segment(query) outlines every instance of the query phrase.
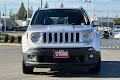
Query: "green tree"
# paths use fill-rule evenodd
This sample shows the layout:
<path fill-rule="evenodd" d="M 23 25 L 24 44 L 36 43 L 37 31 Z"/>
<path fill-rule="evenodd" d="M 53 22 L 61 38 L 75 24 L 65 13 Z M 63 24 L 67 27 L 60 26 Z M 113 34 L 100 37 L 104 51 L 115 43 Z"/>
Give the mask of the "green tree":
<path fill-rule="evenodd" d="M 49 5 L 47 1 L 44 8 L 49 8 Z"/>
<path fill-rule="evenodd" d="M 21 6 L 18 12 L 16 17 L 18 21 L 19 20 L 26 20 L 27 16 L 27 12 L 24 6 L 24 3 L 22 2 Z"/>
<path fill-rule="evenodd" d="M 120 18 L 115 18 L 117 19 L 113 19 L 113 23 L 116 25 L 120 25 Z"/>
<path fill-rule="evenodd" d="M 13 16 L 12 10 L 11 8 L 9 15 L 9 16 Z"/>
<path fill-rule="evenodd" d="M 63 2 L 60 7 L 63 8 L 64 6 Z"/>
<path fill-rule="evenodd" d="M 2 16 L 5 16 L 4 12 Z"/>
<path fill-rule="evenodd" d="M 34 11 L 33 12 L 33 7 L 31 6 L 32 7 L 28 9 L 29 13 L 29 16 L 27 17 L 31 17 Z"/>

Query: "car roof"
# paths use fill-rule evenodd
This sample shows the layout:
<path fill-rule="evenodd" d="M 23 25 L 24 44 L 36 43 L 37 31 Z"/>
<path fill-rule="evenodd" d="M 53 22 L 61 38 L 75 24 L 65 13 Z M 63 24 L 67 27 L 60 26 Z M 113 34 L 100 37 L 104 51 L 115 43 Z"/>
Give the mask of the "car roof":
<path fill-rule="evenodd" d="M 37 10 L 54 10 L 58 9 L 59 10 L 69 9 L 80 10 L 84 8 L 81 7 L 79 8 L 40 8 Z"/>

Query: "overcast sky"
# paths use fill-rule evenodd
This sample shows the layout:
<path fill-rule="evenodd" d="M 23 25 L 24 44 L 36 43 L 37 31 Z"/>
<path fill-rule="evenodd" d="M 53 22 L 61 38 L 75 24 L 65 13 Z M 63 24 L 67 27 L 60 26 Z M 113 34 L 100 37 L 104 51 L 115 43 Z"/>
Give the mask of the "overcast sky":
<path fill-rule="evenodd" d="M 105 18 L 108 14 L 109 17 L 116 17 L 116 15 L 117 13 L 120 18 L 120 0 L 91 0 L 91 3 L 89 3 L 89 9 L 88 13 L 90 17 L 93 17 L 94 11 L 94 7 L 96 7 L 96 13 L 97 17 L 104 16 Z M 64 5 L 64 7 L 71 8 L 79 8 L 81 6 L 86 9 L 86 2 L 85 4 L 84 0 L 43 0 L 43 6 L 45 5 L 46 1 L 49 3 L 49 7 L 52 8 L 56 8 L 60 7 L 60 4 L 63 3 Z M 6 1 L 7 7 L 7 16 L 9 13 L 11 8 L 13 11 L 13 13 L 17 13 L 19 8 L 20 8 L 21 2 L 23 1 L 26 8 L 27 10 L 27 2 L 28 0 L 5 0 L 0 0 L 0 12 L 4 13 L 2 12 L 6 11 L 3 9 L 5 9 L 4 7 L 5 1 Z M 42 0 L 30 0 L 28 1 L 30 1 L 30 6 L 33 6 L 34 11 L 37 10 L 40 5 L 40 1 Z"/>

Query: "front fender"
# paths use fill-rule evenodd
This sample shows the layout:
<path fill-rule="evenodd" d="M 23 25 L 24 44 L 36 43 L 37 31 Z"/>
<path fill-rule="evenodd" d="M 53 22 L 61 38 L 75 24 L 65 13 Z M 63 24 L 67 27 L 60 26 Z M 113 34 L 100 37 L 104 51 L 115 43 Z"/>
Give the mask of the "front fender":
<path fill-rule="evenodd" d="M 98 32 L 96 31 L 95 30 L 95 35 L 96 37 L 94 39 L 94 48 L 96 51 L 100 51 L 100 45 L 101 47 L 100 40 L 100 36 Z"/>

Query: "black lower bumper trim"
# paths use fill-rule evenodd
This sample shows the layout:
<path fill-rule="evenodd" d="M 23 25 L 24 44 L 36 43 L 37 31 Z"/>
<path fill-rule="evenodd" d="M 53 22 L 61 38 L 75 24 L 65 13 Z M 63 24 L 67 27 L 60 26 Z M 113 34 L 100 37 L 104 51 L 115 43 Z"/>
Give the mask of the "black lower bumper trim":
<path fill-rule="evenodd" d="M 84 66 L 89 67 L 93 67 L 98 63 L 94 61 L 93 62 L 79 63 L 46 63 L 32 62 L 26 62 L 26 65 L 29 66 L 36 67 L 47 68 L 51 68 L 53 66 L 60 66 L 58 65 L 62 66 L 60 65 L 67 66 L 75 66 L 84 67 L 82 66 L 86 67 Z"/>

